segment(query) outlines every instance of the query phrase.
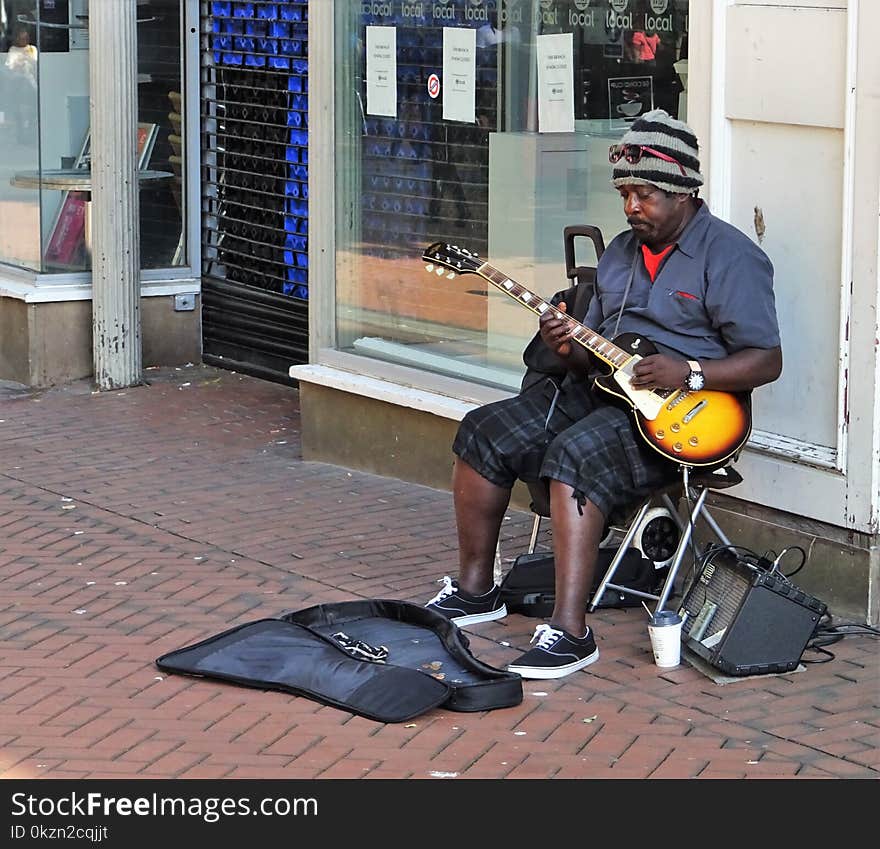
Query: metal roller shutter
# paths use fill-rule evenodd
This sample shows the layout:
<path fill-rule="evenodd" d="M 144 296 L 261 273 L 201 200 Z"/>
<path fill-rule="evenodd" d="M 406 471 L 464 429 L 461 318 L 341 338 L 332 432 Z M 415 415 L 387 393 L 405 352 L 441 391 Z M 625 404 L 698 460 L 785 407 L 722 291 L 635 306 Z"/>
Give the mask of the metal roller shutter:
<path fill-rule="evenodd" d="M 213 0 L 202 5 L 202 257 L 203 358 L 206 362 L 281 382 L 289 382 L 288 366 L 308 361 L 308 2 Z"/>

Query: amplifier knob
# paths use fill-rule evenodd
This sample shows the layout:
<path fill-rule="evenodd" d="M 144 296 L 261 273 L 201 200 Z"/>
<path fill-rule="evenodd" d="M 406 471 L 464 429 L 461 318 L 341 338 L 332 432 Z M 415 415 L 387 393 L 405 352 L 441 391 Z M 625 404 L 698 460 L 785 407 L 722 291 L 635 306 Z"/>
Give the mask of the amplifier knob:
<path fill-rule="evenodd" d="M 664 439 L 666 435 L 664 430 L 658 430 L 655 434 L 655 438 L 659 440 L 660 440 Z"/>
<path fill-rule="evenodd" d="M 681 452 L 683 449 L 683 445 L 679 442 L 675 442 L 672 447 L 675 452 Z"/>
<path fill-rule="evenodd" d="M 679 432 L 681 427 L 679 423 L 675 422 L 676 423 L 671 424 L 670 429 L 672 432 L 677 433 Z"/>
<path fill-rule="evenodd" d="M 697 446 L 698 444 L 698 439 L 696 436 L 692 436 L 688 439 L 688 443 L 692 446 Z"/>

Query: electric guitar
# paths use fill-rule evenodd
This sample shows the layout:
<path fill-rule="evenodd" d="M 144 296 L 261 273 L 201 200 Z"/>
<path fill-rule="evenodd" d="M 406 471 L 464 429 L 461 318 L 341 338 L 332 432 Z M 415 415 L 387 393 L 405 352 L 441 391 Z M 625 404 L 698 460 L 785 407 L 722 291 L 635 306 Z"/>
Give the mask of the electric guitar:
<path fill-rule="evenodd" d="M 642 357 L 656 352 L 656 348 L 646 339 L 636 334 L 620 334 L 612 343 L 563 312 L 557 312 L 556 318 L 565 318 L 573 328 L 571 340 L 580 344 L 610 368 L 609 372 L 595 379 L 594 385 L 626 405 L 633 415 L 638 432 L 651 448 L 677 463 L 695 467 L 716 465 L 736 454 L 748 439 L 751 429 L 750 408 L 737 395 L 721 391 L 660 388 L 634 389 L 630 383 L 633 367 Z M 479 258 L 476 254 L 454 245 L 438 242 L 427 247 L 422 256 L 428 271 L 451 278 L 459 274 L 477 274 L 539 316 L 555 307 Z"/>

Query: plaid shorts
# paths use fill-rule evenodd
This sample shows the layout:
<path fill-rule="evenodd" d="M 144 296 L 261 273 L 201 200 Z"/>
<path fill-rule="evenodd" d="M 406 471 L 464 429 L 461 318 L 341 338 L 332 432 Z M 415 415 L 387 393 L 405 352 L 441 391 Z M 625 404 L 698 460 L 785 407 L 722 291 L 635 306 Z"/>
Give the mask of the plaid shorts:
<path fill-rule="evenodd" d="M 631 414 L 606 402 L 588 383 L 567 384 L 557 390 L 556 382 L 548 378 L 522 394 L 485 405 L 468 412 L 461 422 L 453 444 L 453 452 L 489 481 L 509 490 L 517 479 L 532 481 L 546 478 L 558 480 L 572 487 L 578 501 L 589 500 L 607 516 L 617 507 L 626 507 L 677 477 L 677 466 L 651 449 L 634 429 Z"/>

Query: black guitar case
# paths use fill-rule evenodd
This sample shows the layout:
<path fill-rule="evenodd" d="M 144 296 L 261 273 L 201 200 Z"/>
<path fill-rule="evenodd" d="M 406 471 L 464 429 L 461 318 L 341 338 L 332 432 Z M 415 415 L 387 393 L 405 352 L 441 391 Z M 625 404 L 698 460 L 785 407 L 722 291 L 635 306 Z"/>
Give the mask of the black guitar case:
<path fill-rule="evenodd" d="M 523 698 L 521 677 L 484 664 L 470 654 L 466 635 L 446 618 L 424 607 L 396 600 L 365 600 L 320 605 L 238 626 L 158 658 L 155 663 L 162 671 L 210 678 L 259 689 L 274 690 L 300 695 L 381 722 L 404 722 L 437 706 L 456 711 L 481 711 L 518 705 Z"/>

